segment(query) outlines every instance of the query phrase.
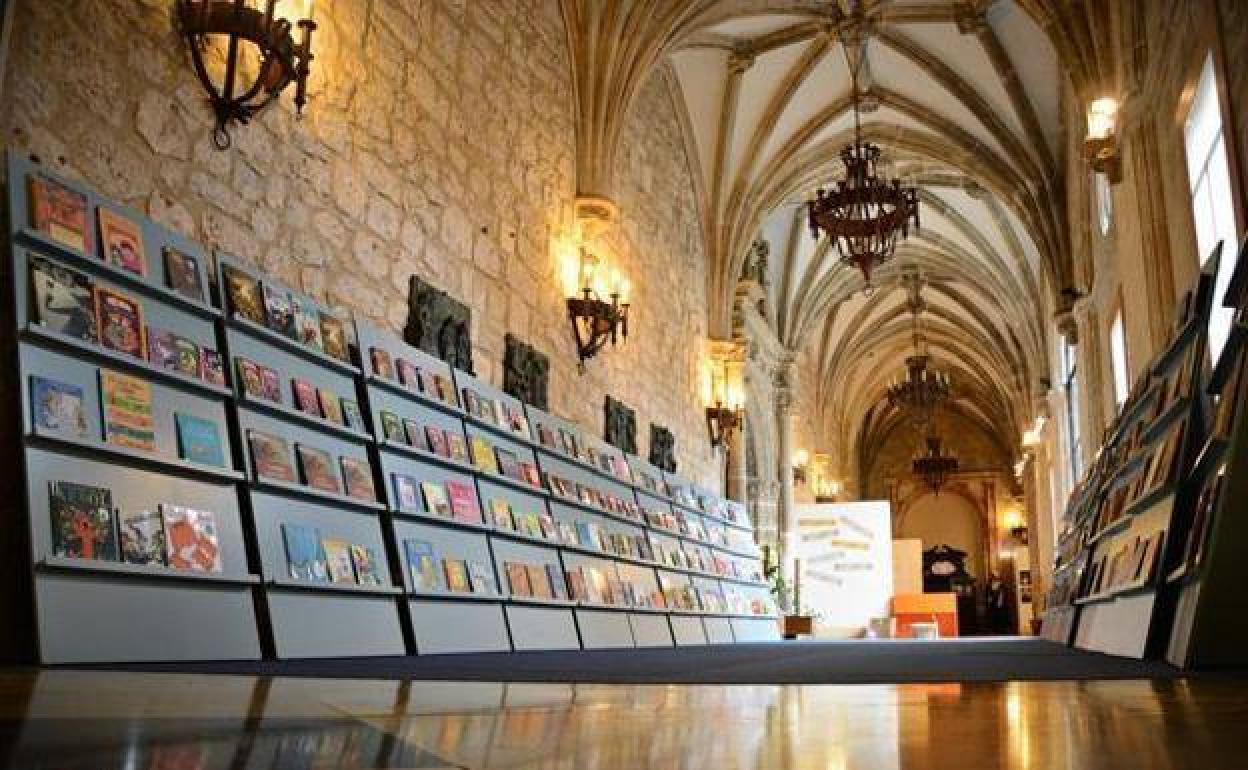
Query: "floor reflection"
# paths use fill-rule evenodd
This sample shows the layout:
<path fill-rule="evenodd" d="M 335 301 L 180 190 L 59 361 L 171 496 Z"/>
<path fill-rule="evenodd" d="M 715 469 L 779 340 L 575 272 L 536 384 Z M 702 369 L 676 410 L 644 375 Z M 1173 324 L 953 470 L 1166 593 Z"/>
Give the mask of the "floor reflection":
<path fill-rule="evenodd" d="M 781 768 L 835 770 L 842 768 L 1055 768 L 1242 767 L 1242 725 L 1248 701 L 1242 682 L 1209 680 L 854 686 L 639 686 L 389 682 L 50 671 L 0 674 L 0 755 L 5 767 L 38 770 L 163 770 L 373 768 L 537 768 L 589 770 L 615 768 Z"/>

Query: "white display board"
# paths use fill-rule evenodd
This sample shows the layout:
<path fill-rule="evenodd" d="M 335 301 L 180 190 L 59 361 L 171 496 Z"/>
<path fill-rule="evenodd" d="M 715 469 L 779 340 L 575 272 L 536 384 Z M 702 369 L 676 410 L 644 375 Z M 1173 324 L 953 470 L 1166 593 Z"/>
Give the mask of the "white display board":
<path fill-rule="evenodd" d="M 893 548 L 890 504 L 886 501 L 797 505 L 802 604 L 817 614 L 822 634 L 835 636 L 860 635 L 872 619 L 890 616 L 893 591 Z"/>

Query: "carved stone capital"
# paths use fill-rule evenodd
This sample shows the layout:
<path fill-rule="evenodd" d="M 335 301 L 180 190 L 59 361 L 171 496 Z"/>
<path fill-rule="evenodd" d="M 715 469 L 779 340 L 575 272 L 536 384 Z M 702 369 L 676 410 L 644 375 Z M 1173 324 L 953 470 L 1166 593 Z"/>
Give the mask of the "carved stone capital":
<path fill-rule="evenodd" d="M 736 47 L 730 52 L 728 60 L 728 66 L 730 74 L 738 76 L 742 75 L 752 67 L 755 62 L 756 57 L 754 52 L 750 47 L 742 45 Z"/>

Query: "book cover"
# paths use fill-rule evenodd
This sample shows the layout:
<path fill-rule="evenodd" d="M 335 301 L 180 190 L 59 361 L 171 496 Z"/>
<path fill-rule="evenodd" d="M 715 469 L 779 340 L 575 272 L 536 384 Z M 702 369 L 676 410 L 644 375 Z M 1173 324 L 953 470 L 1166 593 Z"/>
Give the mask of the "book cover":
<path fill-rule="evenodd" d="M 322 548 L 325 555 L 330 582 L 337 583 L 355 583 L 356 581 L 350 550 L 350 544 L 343 540 L 332 538 L 323 538 L 322 543 Z"/>
<path fill-rule="evenodd" d="M 104 207 L 97 210 L 101 241 L 102 256 L 109 264 L 141 276 L 146 276 L 147 272 L 146 254 L 142 232 L 138 223 L 119 213 Z"/>
<path fill-rule="evenodd" d="M 302 412 L 318 417 L 322 417 L 317 390 L 310 382 L 296 378 L 291 381 L 295 406 Z"/>
<path fill-rule="evenodd" d="M 513 515 L 518 524 L 518 530 L 531 537 L 539 538 L 542 537 L 542 532 L 540 520 L 537 514 L 532 512 L 527 512 Z"/>
<path fill-rule="evenodd" d="M 552 589 L 549 578 L 544 565 L 535 565 L 531 564 L 525 566 L 528 573 L 528 579 L 533 596 L 547 599 L 554 598 Z"/>
<path fill-rule="evenodd" d="M 480 435 L 474 435 L 471 440 L 471 449 L 472 463 L 481 470 L 490 473 L 498 473 L 498 466 L 495 460 L 494 449 L 492 445 Z"/>
<path fill-rule="evenodd" d="M 179 335 L 173 335 L 173 340 L 175 352 L 175 371 L 191 378 L 199 378 L 201 373 L 200 348 L 195 342 Z"/>
<path fill-rule="evenodd" d="M 464 387 L 461 391 L 463 405 L 466 412 L 470 415 L 477 417 L 481 416 L 480 398 L 476 392 L 468 387 Z"/>
<path fill-rule="evenodd" d="M 319 389 L 318 394 L 322 414 L 326 420 L 340 425 L 344 423 L 344 420 L 339 397 L 333 392 L 326 389 Z"/>
<path fill-rule="evenodd" d="M 473 523 L 480 523 L 481 516 L 477 499 L 472 485 L 454 480 L 446 482 L 446 487 L 450 500 L 452 515 L 458 520 Z"/>
<path fill-rule="evenodd" d="M 94 343 L 98 341 L 98 333 L 93 284 L 89 277 L 41 257 L 31 256 L 30 261 L 30 279 L 33 296 L 32 301 L 33 320 L 51 330 L 73 338 Z"/>
<path fill-rule="evenodd" d="M 254 472 L 257 478 L 264 478 L 287 482 L 295 482 L 295 474 L 291 463 L 289 446 L 284 438 L 254 430 L 248 430 L 248 440 L 252 454 Z"/>
<path fill-rule="evenodd" d="M 513 562 L 505 562 L 505 571 L 507 576 L 510 594 L 514 596 L 528 597 L 534 595 L 529 583 L 528 571 L 525 564 Z"/>
<path fill-rule="evenodd" d="M 552 591 L 553 597 L 557 599 L 568 599 L 568 594 L 567 587 L 560 567 L 556 564 L 546 564 L 547 579 Z"/>
<path fill-rule="evenodd" d="M 439 385 L 437 377 L 434 372 L 425 370 L 419 370 L 420 378 L 420 387 L 421 391 L 431 398 L 441 400 L 442 397 L 439 391 Z"/>
<path fill-rule="evenodd" d="M 86 195 L 43 175 L 30 175 L 29 180 L 30 206 L 33 227 L 58 242 L 84 253 L 92 252 L 87 220 L 89 203 Z"/>
<path fill-rule="evenodd" d="M 343 456 L 340 460 L 347 495 L 353 498 L 370 502 L 376 502 L 376 494 L 371 467 L 366 460 Z"/>
<path fill-rule="evenodd" d="M 120 512 L 119 517 L 120 543 L 123 561 L 131 564 L 144 565 L 164 565 L 168 562 L 163 517 L 160 511 L 138 511 Z"/>
<path fill-rule="evenodd" d="M 283 403 L 281 383 L 281 379 L 276 370 L 264 365 L 258 365 L 260 376 L 263 395 L 265 399 L 279 404 Z"/>
<path fill-rule="evenodd" d="M 538 426 L 538 434 L 539 442 L 543 447 L 552 448 L 556 447 L 554 434 L 547 425 L 542 424 Z"/>
<path fill-rule="evenodd" d="M 110 489 L 62 481 L 50 482 L 49 509 L 53 552 L 56 556 L 95 560 L 116 561 L 119 557 L 115 515 Z"/>
<path fill-rule="evenodd" d="M 352 543 L 350 547 L 351 558 L 355 571 L 357 583 L 361 585 L 378 586 L 383 585 L 378 569 L 378 563 L 376 555 L 372 548 Z"/>
<path fill-rule="evenodd" d="M 496 465 L 498 472 L 507 477 L 519 480 L 524 480 L 521 472 L 518 458 L 516 453 L 502 447 L 497 447 L 495 450 Z"/>
<path fill-rule="evenodd" d="M 311 299 L 292 293 L 291 301 L 297 340 L 305 345 L 318 350 L 324 349 L 318 308 Z"/>
<path fill-rule="evenodd" d="M 400 419 L 398 415 L 392 412 L 384 410 L 380 412 L 380 419 L 385 439 L 393 442 L 406 443 L 406 436 Z"/>
<path fill-rule="evenodd" d="M 328 567 L 322 550 L 320 532 L 316 528 L 284 521 L 281 526 L 285 544 L 289 576 L 296 579 L 323 582 L 328 580 Z"/>
<path fill-rule="evenodd" d="M 416 420 L 409 418 L 402 419 L 403 434 L 408 444 L 422 450 L 428 450 L 428 446 L 425 440 L 425 434 L 421 426 Z"/>
<path fill-rule="evenodd" d="M 150 383 L 140 379 L 105 369 L 100 369 L 100 394 L 105 440 L 118 446 L 149 451 L 155 450 L 155 425 L 152 408 L 152 391 Z"/>
<path fill-rule="evenodd" d="M 163 250 L 163 255 L 167 286 L 177 293 L 189 298 L 200 301 L 204 300 L 203 283 L 197 259 L 171 246 L 166 246 Z"/>
<path fill-rule="evenodd" d="M 498 591 L 493 570 L 488 563 L 473 561 L 468 563 L 469 576 L 473 592 L 484 595 L 497 595 Z"/>
<path fill-rule="evenodd" d="M 313 488 L 335 494 L 341 494 L 341 485 L 330 454 L 323 450 L 296 443 L 295 448 L 303 483 Z"/>
<path fill-rule="evenodd" d="M 367 428 L 361 411 L 358 403 L 353 400 L 342 398 L 340 402 L 341 411 L 345 425 L 353 430 L 360 432 L 366 432 Z"/>
<path fill-rule="evenodd" d="M 399 358 L 396 362 L 396 369 L 400 383 L 409 389 L 416 390 L 420 388 L 420 374 L 418 368 L 413 364 L 405 359 Z"/>
<path fill-rule="evenodd" d="M 492 523 L 495 528 L 506 529 L 511 530 L 515 528 L 511 506 L 506 499 L 496 498 L 490 501 L 489 506 Z"/>
<path fill-rule="evenodd" d="M 386 380 L 391 380 L 395 379 L 395 373 L 391 354 L 386 349 L 375 346 L 370 349 L 371 361 L 373 372 L 376 376 Z"/>
<path fill-rule="evenodd" d="M 266 322 L 269 328 L 291 339 L 297 339 L 297 335 L 293 307 L 290 293 L 281 287 L 265 282 L 263 288 Z"/>
<path fill-rule="evenodd" d="M 63 435 L 86 438 L 89 430 L 84 404 L 84 390 L 76 385 L 31 375 L 30 380 L 31 416 L 33 424 L 39 428 Z"/>
<path fill-rule="evenodd" d="M 437 558 L 433 544 L 427 541 L 407 538 L 404 542 L 404 549 L 407 561 L 410 578 L 414 590 L 422 590 L 435 591 L 441 589 L 437 568 Z"/>
<path fill-rule="evenodd" d="M 472 592 L 466 564 L 463 560 L 453 559 L 444 559 L 443 566 L 446 579 L 447 590 L 455 592 Z"/>
<path fill-rule="evenodd" d="M 446 434 L 438 427 L 431 425 L 426 425 L 425 431 L 430 451 L 445 457 L 450 457 L 449 445 L 446 439 Z"/>
<path fill-rule="evenodd" d="M 449 404 L 458 406 L 458 400 L 455 393 L 455 389 L 449 378 L 439 373 L 435 373 L 433 377 L 435 388 L 434 395 L 444 402 Z"/>
<path fill-rule="evenodd" d="M 226 286 L 226 295 L 232 312 L 249 321 L 262 325 L 266 323 L 264 304 L 259 281 L 250 275 L 230 265 L 226 265 L 221 269 Z"/>
<path fill-rule="evenodd" d="M 177 370 L 179 365 L 176 341 L 176 335 L 165 329 L 150 328 L 148 332 L 148 351 L 147 360 L 156 367 L 169 370 Z"/>
<path fill-rule="evenodd" d="M 327 312 L 320 312 L 319 317 L 324 353 L 345 362 L 349 362 L 349 353 L 346 332 L 343 321 L 337 317 Z"/>
<path fill-rule="evenodd" d="M 101 345 L 106 348 L 131 355 L 141 359 L 146 357 L 146 346 L 144 316 L 141 303 L 128 295 L 102 286 L 97 286 L 95 290 L 96 308 L 96 321 Z"/>
<path fill-rule="evenodd" d="M 575 544 L 577 541 L 577 535 L 575 530 L 571 524 L 561 521 L 556 522 L 558 535 L 558 539 L 563 542 L 569 544 Z"/>
<path fill-rule="evenodd" d="M 392 473 L 392 482 L 395 492 L 395 496 L 400 510 L 411 511 L 416 511 L 420 509 L 420 494 L 417 482 L 412 477 L 397 473 Z"/>
<path fill-rule="evenodd" d="M 467 444 L 462 434 L 457 431 L 448 431 L 445 433 L 447 445 L 447 455 L 452 459 L 462 463 L 468 463 L 468 457 Z"/>
<path fill-rule="evenodd" d="M 238 383 L 245 397 L 253 400 L 265 398 L 264 385 L 259 365 L 247 358 L 236 356 L 235 361 Z"/>
<path fill-rule="evenodd" d="M 161 510 L 165 526 L 166 540 L 168 549 L 169 565 L 174 568 L 194 571 L 220 573 L 223 569 L 215 515 L 209 511 L 202 511 L 180 506 L 161 504 Z"/>
<path fill-rule="evenodd" d="M 184 413 L 174 413 L 178 443 L 179 458 L 187 461 L 220 467 L 225 467 L 225 458 L 218 425 L 215 421 Z"/>
<path fill-rule="evenodd" d="M 588 589 L 583 567 L 578 566 L 572 569 L 567 572 L 567 585 L 569 593 L 569 597 L 574 600 L 584 601 L 589 599 Z"/>
<path fill-rule="evenodd" d="M 452 511 L 446 489 L 442 484 L 426 481 L 420 484 L 426 512 L 443 517 L 451 517 Z"/>
<path fill-rule="evenodd" d="M 557 539 L 558 535 L 558 531 L 554 517 L 547 513 L 540 513 L 538 516 L 539 525 L 542 537 L 550 540 Z"/>

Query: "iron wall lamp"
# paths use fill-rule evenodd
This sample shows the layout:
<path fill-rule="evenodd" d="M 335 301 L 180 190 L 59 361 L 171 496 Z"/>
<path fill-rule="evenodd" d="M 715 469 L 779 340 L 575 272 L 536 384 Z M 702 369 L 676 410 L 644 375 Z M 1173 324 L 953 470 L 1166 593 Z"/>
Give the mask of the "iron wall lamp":
<path fill-rule="evenodd" d="M 596 355 L 609 343 L 613 345 L 627 338 L 631 304 L 628 300 L 628 282 L 613 271 L 612 277 L 605 284 L 598 281 L 601 272 L 597 257 L 581 248 L 581 268 L 580 295 L 567 298 L 568 315 L 576 342 L 580 371 L 584 371 L 586 361 Z M 603 299 L 604 294 L 610 299 Z"/>
<path fill-rule="evenodd" d="M 1119 105 L 1113 98 L 1102 98 L 1094 101 L 1089 106 L 1087 114 L 1088 133 L 1084 143 L 1084 155 L 1094 171 L 1105 175 L 1113 185 L 1121 181 L 1122 173 L 1121 158 L 1118 145 L 1117 126 Z"/>
<path fill-rule="evenodd" d="M 709 435 L 712 448 L 724 447 L 732 440 L 732 436 L 741 428 L 744 418 L 744 411 L 742 406 L 732 407 L 724 406 L 722 401 L 717 400 L 714 406 L 706 407 L 706 417 Z"/>
<path fill-rule="evenodd" d="M 800 449 L 794 454 L 793 461 L 793 477 L 795 483 L 807 483 L 808 469 L 810 458 L 808 451 L 804 449 Z"/>

